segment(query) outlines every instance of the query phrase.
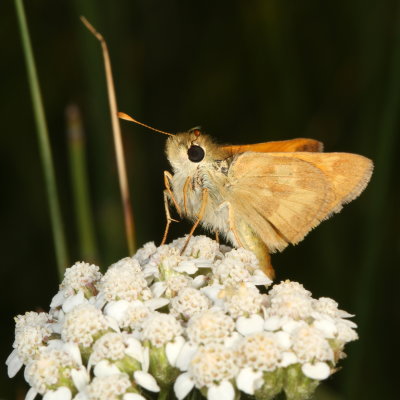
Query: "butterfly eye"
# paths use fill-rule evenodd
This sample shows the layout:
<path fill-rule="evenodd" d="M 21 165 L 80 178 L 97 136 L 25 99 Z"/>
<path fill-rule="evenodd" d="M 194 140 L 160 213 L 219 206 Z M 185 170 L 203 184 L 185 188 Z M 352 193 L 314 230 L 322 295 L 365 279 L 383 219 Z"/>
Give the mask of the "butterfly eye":
<path fill-rule="evenodd" d="M 195 162 L 197 162 L 195 163 L 202 161 L 205 155 L 203 148 L 197 145 L 191 145 L 187 152 L 190 161 Z"/>

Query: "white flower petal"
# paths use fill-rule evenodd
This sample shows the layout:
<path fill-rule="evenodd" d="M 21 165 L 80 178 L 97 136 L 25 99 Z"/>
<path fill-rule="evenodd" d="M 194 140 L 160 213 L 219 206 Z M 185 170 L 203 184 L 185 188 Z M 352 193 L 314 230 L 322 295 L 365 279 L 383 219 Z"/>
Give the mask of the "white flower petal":
<path fill-rule="evenodd" d="M 207 394 L 207 399 L 210 400 L 233 400 L 235 396 L 235 392 L 233 387 L 231 383 L 228 381 L 223 381 L 218 385 L 214 385 L 209 388 Z"/>
<path fill-rule="evenodd" d="M 134 358 L 141 363 L 143 363 L 144 350 L 142 345 L 139 340 L 136 339 L 132 337 L 130 337 L 124 340 L 127 345 L 127 348 L 125 349 L 125 353 L 129 356 Z"/>
<path fill-rule="evenodd" d="M 157 266 L 155 265 L 146 265 L 143 270 L 143 273 L 145 278 L 152 277 L 158 278 L 159 276 L 159 270 Z"/>
<path fill-rule="evenodd" d="M 329 377 L 330 375 L 330 368 L 327 363 L 322 362 L 318 362 L 314 364 L 306 363 L 302 365 L 302 372 L 308 377 L 312 379 L 319 380 L 323 380 Z"/>
<path fill-rule="evenodd" d="M 257 286 L 263 285 L 267 286 L 273 283 L 273 281 L 265 275 L 265 273 L 260 270 L 256 270 L 253 275 L 250 282 Z"/>
<path fill-rule="evenodd" d="M 34 389 L 31 387 L 28 391 L 25 397 L 25 400 L 35 400 L 33 399 L 37 396 L 38 392 Z"/>
<path fill-rule="evenodd" d="M 301 321 L 289 320 L 285 322 L 284 322 L 281 329 L 290 334 L 291 333 L 296 329 L 304 325 L 304 321 Z"/>
<path fill-rule="evenodd" d="M 154 298 L 144 302 L 145 306 L 146 306 L 151 309 L 154 310 L 161 308 L 168 304 L 169 304 L 170 300 L 165 298 Z"/>
<path fill-rule="evenodd" d="M 122 400 L 147 400 L 144 397 L 139 394 L 135 393 L 127 393 L 123 395 Z"/>
<path fill-rule="evenodd" d="M 177 359 L 182 348 L 185 343 L 185 339 L 181 336 L 177 336 L 174 340 L 175 341 L 167 343 L 165 351 L 166 351 L 166 355 L 169 362 L 171 366 L 175 366 Z"/>
<path fill-rule="evenodd" d="M 64 347 L 65 343 L 60 339 L 52 339 L 47 342 L 47 347 L 53 349 L 62 351 Z"/>
<path fill-rule="evenodd" d="M 61 319 L 59 316 L 58 322 L 49 324 L 50 329 L 55 333 L 61 334 L 61 332 L 63 324 L 63 316 Z M 65 314 L 61 311 L 63 315 Z"/>
<path fill-rule="evenodd" d="M 89 397 L 86 392 L 81 392 L 77 393 L 74 397 L 73 400 L 90 400 Z"/>
<path fill-rule="evenodd" d="M 76 343 L 68 342 L 63 344 L 63 350 L 67 352 L 77 364 L 82 365 L 82 361 L 81 354 L 79 348 L 79 347 Z"/>
<path fill-rule="evenodd" d="M 224 288 L 223 286 L 218 284 L 218 285 L 207 286 L 201 289 L 201 292 L 205 294 L 208 297 L 217 305 L 222 303 L 223 305 L 223 301 L 218 297 L 219 292 Z"/>
<path fill-rule="evenodd" d="M 231 336 L 230 336 L 224 340 L 224 346 L 229 348 L 233 348 L 234 347 L 243 339 L 243 336 L 237 332 L 235 331 L 233 332 L 232 332 Z"/>
<path fill-rule="evenodd" d="M 95 376 L 100 377 L 105 377 L 116 374 L 120 374 L 122 372 L 115 365 L 106 360 L 103 360 L 96 364 L 93 371 Z"/>
<path fill-rule="evenodd" d="M 192 283 L 192 287 L 198 289 L 202 287 L 207 283 L 207 279 L 205 275 L 198 275 L 193 279 Z"/>
<path fill-rule="evenodd" d="M 107 302 L 105 298 L 105 296 L 103 292 L 100 292 L 95 298 L 95 300 L 93 304 L 96 308 L 101 309 L 102 309 Z"/>
<path fill-rule="evenodd" d="M 186 397 L 193 388 L 194 386 L 194 382 L 191 378 L 189 373 L 186 372 L 180 375 L 179 375 L 174 384 L 174 388 L 175 396 L 176 396 L 178 400 L 181 400 Z"/>
<path fill-rule="evenodd" d="M 58 389 L 54 391 L 50 390 L 43 396 L 43 400 L 71 400 L 72 396 L 70 389 L 64 386 L 58 388 Z"/>
<path fill-rule="evenodd" d="M 236 324 L 236 328 L 238 332 L 244 336 L 264 331 L 263 330 L 264 324 L 264 319 L 259 315 L 254 314 L 249 317 L 244 317 L 242 316 L 237 319 Z"/>
<path fill-rule="evenodd" d="M 321 320 L 316 320 L 313 322 L 313 326 L 318 329 L 324 333 L 325 338 L 334 338 L 337 332 L 337 328 L 334 322 L 330 320 L 326 319 L 319 319 Z"/>
<path fill-rule="evenodd" d="M 197 268 L 206 268 L 210 269 L 212 268 L 214 264 L 208 260 L 206 259 L 195 259 L 194 262 Z"/>
<path fill-rule="evenodd" d="M 82 368 L 78 370 L 74 369 L 71 370 L 71 377 L 75 386 L 78 390 L 78 391 L 82 391 L 89 382 L 90 380 L 89 374 L 85 368 Z"/>
<path fill-rule="evenodd" d="M 65 294 L 65 289 L 61 290 L 54 296 L 53 297 L 50 304 L 50 308 L 56 308 L 62 305 L 66 299 Z"/>
<path fill-rule="evenodd" d="M 186 371 L 188 368 L 191 360 L 198 349 L 198 346 L 186 342 L 183 346 L 180 352 L 176 361 L 176 367 L 182 371 Z"/>
<path fill-rule="evenodd" d="M 149 347 L 144 347 L 143 353 L 142 370 L 146 372 L 148 371 L 150 363 L 150 360 Z"/>
<path fill-rule="evenodd" d="M 62 305 L 62 310 L 66 313 L 70 312 L 73 308 L 80 304 L 87 303 L 87 299 L 85 298 L 84 294 L 80 289 L 76 294 L 67 298 Z"/>
<path fill-rule="evenodd" d="M 146 372 L 142 371 L 135 371 L 133 375 L 135 380 L 137 384 L 148 390 L 152 392 L 159 392 L 160 388 L 157 383 L 154 377 L 150 374 Z"/>
<path fill-rule="evenodd" d="M 261 371 L 254 372 L 252 368 L 242 368 L 236 378 L 236 384 L 238 389 L 245 393 L 250 395 L 254 395 L 254 392 L 262 386 L 263 382 L 262 376 L 263 376 Z"/>
<path fill-rule="evenodd" d="M 181 261 L 177 266 L 173 268 L 176 271 L 182 273 L 186 273 L 189 275 L 195 274 L 197 272 L 198 268 L 193 261 Z"/>
<path fill-rule="evenodd" d="M 154 297 L 161 297 L 165 291 L 167 287 L 167 286 L 166 282 L 162 281 L 158 281 L 160 282 L 156 282 L 151 286 L 151 290 L 152 292 Z"/>
<path fill-rule="evenodd" d="M 126 312 L 130 305 L 129 301 L 124 300 L 120 300 L 118 301 L 114 301 L 110 302 L 105 306 L 104 310 L 104 314 L 113 318 L 117 321 L 121 321 L 124 317 Z"/>
<path fill-rule="evenodd" d="M 288 366 L 296 363 L 299 362 L 299 361 L 296 355 L 292 352 L 288 351 L 289 352 L 283 352 L 281 361 L 279 365 L 281 367 L 286 367 Z"/>
<path fill-rule="evenodd" d="M 271 316 L 266 319 L 264 325 L 264 329 L 268 331 L 273 331 L 278 330 L 281 326 L 281 318 L 277 316 Z"/>
<path fill-rule="evenodd" d="M 120 328 L 117 321 L 113 317 L 109 316 L 105 316 L 105 318 L 108 324 L 108 326 L 116 332 L 120 332 Z"/>
<path fill-rule="evenodd" d="M 13 378 L 16 375 L 23 365 L 23 361 L 19 358 L 18 354 L 17 349 L 14 349 L 6 360 L 7 370 L 9 378 Z"/>
<path fill-rule="evenodd" d="M 275 333 L 275 336 L 278 340 L 280 347 L 284 349 L 288 349 L 290 348 L 292 343 L 290 337 L 290 336 L 287 332 L 281 331 L 279 331 Z"/>

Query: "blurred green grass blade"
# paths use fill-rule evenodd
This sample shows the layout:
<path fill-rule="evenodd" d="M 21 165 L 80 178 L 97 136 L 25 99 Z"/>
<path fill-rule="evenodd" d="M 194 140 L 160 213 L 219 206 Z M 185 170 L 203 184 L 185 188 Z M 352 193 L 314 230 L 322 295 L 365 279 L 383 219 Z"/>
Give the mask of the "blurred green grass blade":
<path fill-rule="evenodd" d="M 55 174 L 48 134 L 43 105 L 40 90 L 30 38 L 23 4 L 22 0 L 15 0 L 15 4 L 25 60 L 27 68 L 28 78 L 32 98 L 34 114 L 38 137 L 40 153 L 45 181 L 50 213 L 53 237 L 55 248 L 59 277 L 63 277 L 65 268 L 68 266 L 68 258 L 65 237 L 56 184 Z"/>
<path fill-rule="evenodd" d="M 91 209 L 86 165 L 84 133 L 79 108 L 75 105 L 69 105 L 66 110 L 67 129 L 70 164 L 70 170 L 75 207 L 76 223 L 79 238 L 80 250 L 79 258 L 98 264 L 98 251 L 96 242 L 92 211 Z"/>

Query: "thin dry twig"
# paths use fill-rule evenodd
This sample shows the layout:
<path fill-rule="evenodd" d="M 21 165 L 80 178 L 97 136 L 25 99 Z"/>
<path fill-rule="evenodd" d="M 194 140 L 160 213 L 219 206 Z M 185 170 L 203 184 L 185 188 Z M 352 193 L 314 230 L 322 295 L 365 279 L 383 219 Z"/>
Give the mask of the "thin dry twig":
<path fill-rule="evenodd" d="M 121 132 L 117 112 L 117 105 L 115 91 L 109 54 L 106 42 L 102 35 L 93 27 L 85 17 L 81 16 L 81 20 L 88 29 L 99 41 L 101 43 L 103 55 L 108 93 L 109 103 L 116 156 L 120 188 L 122 200 L 126 233 L 128 245 L 129 253 L 133 255 L 135 248 L 135 236 L 134 219 L 131 206 L 125 162 Z"/>

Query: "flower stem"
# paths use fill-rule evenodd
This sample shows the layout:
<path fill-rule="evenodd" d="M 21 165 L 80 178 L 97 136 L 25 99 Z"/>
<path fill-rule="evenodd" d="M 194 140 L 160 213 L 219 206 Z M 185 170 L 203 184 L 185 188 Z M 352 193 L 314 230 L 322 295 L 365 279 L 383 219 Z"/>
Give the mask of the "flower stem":
<path fill-rule="evenodd" d="M 169 394 L 169 389 L 167 388 L 165 389 L 161 389 L 158 395 L 158 396 L 157 400 L 166 400 L 168 398 Z"/>
<path fill-rule="evenodd" d="M 15 4 L 25 60 L 27 68 L 28 78 L 33 105 L 34 114 L 38 137 L 39 147 L 43 170 L 50 213 L 51 223 L 59 276 L 61 280 L 68 263 L 67 249 L 56 184 L 55 174 L 52 156 L 44 110 L 34 58 L 23 4 L 22 0 L 15 0 Z"/>

